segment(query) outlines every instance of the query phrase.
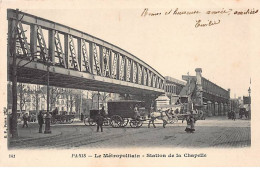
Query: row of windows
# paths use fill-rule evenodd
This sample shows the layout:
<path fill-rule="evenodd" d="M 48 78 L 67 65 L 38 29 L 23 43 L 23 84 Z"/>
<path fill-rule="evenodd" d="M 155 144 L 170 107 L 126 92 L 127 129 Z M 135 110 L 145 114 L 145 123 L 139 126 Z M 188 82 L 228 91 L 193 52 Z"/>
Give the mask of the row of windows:
<path fill-rule="evenodd" d="M 202 85 L 203 89 L 214 93 L 224 97 L 228 97 L 228 91 L 227 91 L 223 89 L 222 89 L 216 85 L 208 81 L 202 80 Z"/>
<path fill-rule="evenodd" d="M 171 93 L 177 94 L 181 91 L 181 87 L 175 86 L 177 85 L 172 85 L 166 84 L 166 92 Z"/>

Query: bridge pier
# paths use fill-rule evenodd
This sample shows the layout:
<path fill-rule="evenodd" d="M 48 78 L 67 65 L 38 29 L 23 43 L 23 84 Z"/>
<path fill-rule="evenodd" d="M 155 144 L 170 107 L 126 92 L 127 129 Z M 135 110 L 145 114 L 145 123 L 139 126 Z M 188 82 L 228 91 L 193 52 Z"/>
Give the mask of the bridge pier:
<path fill-rule="evenodd" d="M 222 101 L 219 105 L 219 107 L 220 115 L 223 116 L 224 115 L 223 110 L 223 105 Z"/>
<path fill-rule="evenodd" d="M 211 101 L 207 101 L 207 114 L 208 112 L 207 116 L 211 117 L 212 115 L 212 102 Z"/>
<path fill-rule="evenodd" d="M 227 113 L 227 111 L 228 107 L 227 109 L 227 103 L 224 103 L 224 114 L 226 117 Z"/>
<path fill-rule="evenodd" d="M 214 107 L 214 116 L 218 116 L 218 104 L 219 103 L 215 102 Z"/>

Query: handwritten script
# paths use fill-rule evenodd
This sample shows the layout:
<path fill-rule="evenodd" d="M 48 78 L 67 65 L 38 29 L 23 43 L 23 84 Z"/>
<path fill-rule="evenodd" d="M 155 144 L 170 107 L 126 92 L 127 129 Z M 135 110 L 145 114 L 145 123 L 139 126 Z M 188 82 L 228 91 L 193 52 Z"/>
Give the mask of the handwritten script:
<path fill-rule="evenodd" d="M 203 15 L 201 14 L 216 16 L 220 17 L 225 15 L 230 16 L 228 15 L 240 16 L 249 15 L 253 15 L 258 14 L 259 9 L 255 9 L 253 8 L 251 9 L 235 10 L 231 8 L 227 9 L 223 8 L 218 10 L 207 10 L 203 11 L 197 10 L 182 10 L 178 8 L 166 10 L 164 11 L 156 10 L 158 11 L 152 10 L 148 9 L 150 8 L 146 8 L 142 11 L 141 16 L 142 17 L 153 17 L 172 16 L 180 16 Z M 220 24 L 221 23 L 221 19 L 214 20 L 210 20 L 204 21 L 200 19 L 196 19 L 194 27 L 197 28 L 202 28 L 215 26 Z"/>

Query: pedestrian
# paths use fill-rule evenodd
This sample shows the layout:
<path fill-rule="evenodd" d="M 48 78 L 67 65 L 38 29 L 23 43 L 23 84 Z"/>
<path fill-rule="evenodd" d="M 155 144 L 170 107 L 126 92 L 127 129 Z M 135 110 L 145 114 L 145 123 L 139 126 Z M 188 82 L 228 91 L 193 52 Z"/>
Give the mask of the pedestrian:
<path fill-rule="evenodd" d="M 44 123 L 43 114 L 41 110 L 38 116 L 39 132 L 40 133 L 42 133 L 42 127 Z"/>
<path fill-rule="evenodd" d="M 28 122 L 27 124 L 28 120 L 28 113 L 25 113 L 22 118 L 23 118 L 23 129 L 25 125 L 28 129 Z"/>
<path fill-rule="evenodd" d="M 81 121 L 85 120 L 84 119 L 84 116 L 82 112 L 81 114 Z"/>
<path fill-rule="evenodd" d="M 231 113 L 232 117 L 233 118 L 231 119 L 235 121 L 236 119 L 236 115 L 234 111 L 232 109 Z"/>
<path fill-rule="evenodd" d="M 191 122 L 191 133 L 194 133 L 195 129 L 195 124 L 196 120 L 194 115 L 192 111 L 191 114 L 191 118 L 190 116 Z"/>
<path fill-rule="evenodd" d="M 58 108 L 57 107 L 53 110 L 52 114 L 55 118 L 56 114 L 57 116 L 59 112 L 58 113 Z"/>
<path fill-rule="evenodd" d="M 103 131 L 103 126 L 102 128 L 104 121 L 104 117 L 100 115 L 102 114 L 98 113 L 98 115 L 96 117 L 97 128 L 97 132 L 99 132 L 99 127 L 101 130 L 102 133 Z"/>
<path fill-rule="evenodd" d="M 101 114 L 101 116 L 106 117 L 106 115 L 105 110 L 103 105 L 102 108 L 100 112 Z"/>
<path fill-rule="evenodd" d="M 185 131 L 188 133 L 194 133 L 195 129 L 195 117 L 194 119 L 193 111 L 189 114 L 191 115 L 186 116 L 187 125 Z"/>
<path fill-rule="evenodd" d="M 140 120 L 140 114 L 138 110 L 138 105 L 136 104 L 134 108 L 134 119 L 136 120 Z"/>
<path fill-rule="evenodd" d="M 186 119 L 187 125 L 185 131 L 188 133 L 192 132 L 191 131 L 191 122 L 190 115 L 189 115 L 185 117 L 187 118 Z"/>

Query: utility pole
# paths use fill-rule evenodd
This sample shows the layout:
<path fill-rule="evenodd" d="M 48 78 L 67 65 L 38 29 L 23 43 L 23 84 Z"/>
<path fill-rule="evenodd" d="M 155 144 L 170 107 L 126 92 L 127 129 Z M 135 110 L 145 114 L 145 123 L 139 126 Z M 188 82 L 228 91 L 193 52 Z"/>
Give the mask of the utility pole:
<path fill-rule="evenodd" d="M 45 118 L 45 129 L 44 133 L 46 134 L 50 134 L 51 133 L 50 124 L 51 120 L 51 116 L 49 112 L 49 90 L 50 92 L 49 85 L 49 68 L 51 63 L 50 63 L 48 59 L 46 65 L 47 63 L 47 114 Z"/>
<path fill-rule="evenodd" d="M 100 95 L 99 90 L 97 96 L 98 94 L 98 111 L 99 109 L 99 99 Z"/>
<path fill-rule="evenodd" d="M 16 17 L 15 24 L 12 20 L 11 35 L 11 39 L 8 41 L 10 41 L 11 55 L 13 60 L 12 69 L 12 100 L 13 98 L 12 105 L 12 116 L 11 123 L 12 125 L 11 130 L 12 138 L 16 138 L 18 137 L 17 124 L 17 69 L 16 58 L 17 60 L 16 51 L 16 47 L 17 31 L 18 23 L 19 11 L 20 10 L 16 9 Z M 14 27 L 13 25 L 14 23 Z"/>
<path fill-rule="evenodd" d="M 82 108 L 82 95 L 83 91 L 81 89 L 80 92 L 80 103 L 79 114 L 79 118 L 81 121 Z"/>
<path fill-rule="evenodd" d="M 249 119 L 251 119 L 251 90 L 250 86 L 248 90 L 249 96 Z M 250 83 L 251 85 L 251 81 L 250 79 Z"/>
<path fill-rule="evenodd" d="M 193 110 L 193 106 L 191 100 L 191 96 L 190 92 L 191 94 L 190 89 L 190 77 L 189 72 L 187 73 L 188 77 L 188 86 L 189 84 L 188 89 L 188 111 L 189 111 Z"/>

